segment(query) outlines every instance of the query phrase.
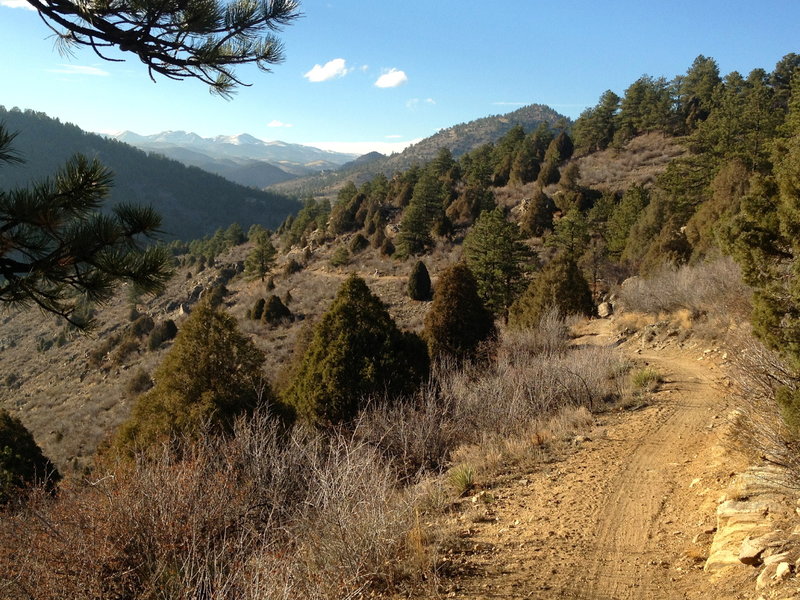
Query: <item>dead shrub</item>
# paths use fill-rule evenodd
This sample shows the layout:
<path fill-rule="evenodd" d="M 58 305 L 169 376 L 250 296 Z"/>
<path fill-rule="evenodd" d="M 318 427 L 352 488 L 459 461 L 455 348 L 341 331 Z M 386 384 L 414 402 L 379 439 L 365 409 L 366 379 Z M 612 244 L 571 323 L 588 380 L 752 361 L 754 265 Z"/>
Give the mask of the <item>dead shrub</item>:
<path fill-rule="evenodd" d="M 695 318 L 710 312 L 726 315 L 730 320 L 746 320 L 750 313 L 750 290 L 742 281 L 739 267 L 729 256 L 714 261 L 691 266 L 682 266 L 678 268 L 666 266 L 648 278 L 635 277 L 624 282 L 619 291 L 619 300 L 626 310 L 652 314 L 669 313 L 683 309 L 689 310 Z"/>
<path fill-rule="evenodd" d="M 780 475 L 775 482 L 794 489 L 800 489 L 800 439 L 794 434 L 781 417 L 781 410 L 775 394 L 781 387 L 797 392 L 798 382 L 791 370 L 776 353 L 768 349 L 748 332 L 739 331 L 729 336 L 728 345 L 732 349 L 730 374 L 739 406 L 732 416 L 733 422 L 732 435 L 737 447 L 748 455 L 752 461 L 765 462 L 779 469 Z"/>
<path fill-rule="evenodd" d="M 297 430 L 288 436 L 266 417 L 258 416 L 252 421 L 238 423 L 235 437 L 223 440 L 205 435 L 199 444 L 185 447 L 180 459 L 166 449 L 157 459 L 104 466 L 105 475 L 92 482 L 65 487 L 55 499 L 34 490 L 27 505 L 0 518 L 0 595 L 9 599 L 180 598 L 344 598 L 361 590 L 391 585 L 395 571 L 388 565 L 401 562 L 406 533 L 412 528 L 412 507 L 398 491 L 396 477 L 374 449 L 343 436 L 322 437 L 317 433 Z"/>

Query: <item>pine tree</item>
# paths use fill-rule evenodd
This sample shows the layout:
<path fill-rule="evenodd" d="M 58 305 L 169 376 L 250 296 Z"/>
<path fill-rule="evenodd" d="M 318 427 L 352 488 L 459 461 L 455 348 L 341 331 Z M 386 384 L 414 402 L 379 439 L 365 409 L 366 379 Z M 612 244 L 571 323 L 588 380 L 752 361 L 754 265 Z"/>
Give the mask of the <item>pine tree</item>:
<path fill-rule="evenodd" d="M 0 303 L 24 307 L 35 306 L 64 318 L 80 330 L 90 328 L 94 322 L 72 317 L 84 302 L 102 304 L 110 301 L 119 283 L 128 282 L 142 293 L 160 292 L 171 275 L 170 258 L 167 248 L 160 246 L 144 247 L 143 243 L 154 236 L 160 227 L 160 218 L 151 208 L 140 208 L 123 204 L 113 208 L 111 214 L 102 214 L 98 211 L 111 186 L 112 175 L 97 162 L 76 155 L 53 179 L 28 189 L 0 190 L 0 230 L 3 234 L 0 252 Z M 11 148 L 13 137 L 0 124 L 0 165 L 19 162 Z"/>
<path fill-rule="evenodd" d="M 614 209 L 607 223 L 606 232 L 607 247 L 610 255 L 619 259 L 624 251 L 632 228 L 649 202 L 649 195 L 646 189 L 641 186 L 635 185 L 625 191 L 620 202 Z"/>
<path fill-rule="evenodd" d="M 546 243 L 549 247 L 557 248 L 577 260 L 582 255 L 586 248 L 590 238 L 587 219 L 584 214 L 577 208 L 572 208 L 554 224 L 554 228 L 552 234 L 547 238 Z"/>
<path fill-rule="evenodd" d="M 0 506 L 7 503 L 17 495 L 19 491 L 29 485 L 43 483 L 50 489 L 61 479 L 57 470 L 49 460 L 44 455 L 31 434 L 19 419 L 11 415 L 5 410 L 0 410 Z"/>
<path fill-rule="evenodd" d="M 590 288 L 574 258 L 567 253 L 563 253 L 545 266 L 539 274 L 531 282 L 526 290 L 510 308 L 509 325 L 518 328 L 536 328 L 544 314 L 552 307 L 556 307 L 561 315 L 579 314 L 590 315 L 594 309 Z"/>
<path fill-rule="evenodd" d="M 422 261 L 418 261 L 412 270 L 408 282 L 408 295 L 412 300 L 421 301 L 429 301 L 432 297 L 432 290 L 430 277 L 427 269 L 425 265 Z"/>
<path fill-rule="evenodd" d="M 251 412 L 258 406 L 270 404 L 273 398 L 262 369 L 266 357 L 249 338 L 240 332 L 234 318 L 222 311 L 213 308 L 209 301 L 203 301 L 195 306 L 190 316 L 183 325 L 172 347 L 154 374 L 155 386 L 138 399 L 130 417 L 119 429 L 113 446 L 123 455 L 129 455 L 141 449 L 145 450 L 162 441 L 168 441 L 175 436 L 195 436 L 208 424 L 218 431 L 228 431 L 237 416 Z"/>
<path fill-rule="evenodd" d="M 477 281 L 478 293 L 485 306 L 494 313 L 506 319 L 508 308 L 525 286 L 523 276 L 526 267 L 532 260 L 532 252 L 522 241 L 518 226 L 506 219 L 500 207 L 490 212 L 483 212 L 464 240 L 464 255 L 467 265 Z"/>
<path fill-rule="evenodd" d="M 464 264 L 457 264 L 442 272 L 435 289 L 434 300 L 424 322 L 424 333 L 432 359 L 445 359 L 468 360 L 476 358 L 480 344 L 490 340 L 497 334 L 492 314 L 484 306 L 479 296 L 477 283 L 469 268 Z"/>
<path fill-rule="evenodd" d="M 412 392 L 427 374 L 427 354 L 419 337 L 399 330 L 381 301 L 369 289 L 364 280 L 356 276 L 352 276 L 343 283 L 330 307 L 315 326 L 311 340 L 296 371 L 295 377 L 284 394 L 284 399 L 304 418 L 320 424 L 334 424 L 353 419 L 369 399 L 393 398 L 398 395 Z"/>
<path fill-rule="evenodd" d="M 233 70 L 237 65 L 254 64 L 263 71 L 270 71 L 270 66 L 283 60 L 282 44 L 274 33 L 299 18 L 299 4 L 293 0 L 249 1 L 190 0 L 168 5 L 156 0 L 144 0 L 134 3 L 90 5 L 72 0 L 53 2 L 30 0 L 31 5 L 54 32 L 67 51 L 83 46 L 90 47 L 100 58 L 106 58 L 103 53 L 108 47 L 116 47 L 125 52 L 131 52 L 145 64 L 151 77 L 156 74 L 175 80 L 195 78 L 210 86 L 213 92 L 229 97 L 241 83 Z"/>
<path fill-rule="evenodd" d="M 277 252 L 271 241 L 268 230 L 254 232 L 250 240 L 253 244 L 253 248 L 247 256 L 245 260 L 245 277 L 250 280 L 259 279 L 263 282 L 273 267 L 275 263 Z"/>
<path fill-rule="evenodd" d="M 413 190 L 413 195 L 401 221 L 397 247 L 401 256 L 408 256 L 421 254 L 428 250 L 433 244 L 431 234 L 435 226 L 441 222 L 444 216 L 444 210 L 447 193 L 442 183 L 433 168 L 427 168 L 422 173 Z"/>

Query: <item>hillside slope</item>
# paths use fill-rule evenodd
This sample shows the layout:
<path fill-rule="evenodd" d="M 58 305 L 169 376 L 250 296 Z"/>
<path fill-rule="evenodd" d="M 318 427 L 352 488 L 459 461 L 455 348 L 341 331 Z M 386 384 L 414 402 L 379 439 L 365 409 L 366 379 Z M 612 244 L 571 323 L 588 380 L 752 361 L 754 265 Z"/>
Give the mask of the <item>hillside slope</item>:
<path fill-rule="evenodd" d="M 0 189 L 8 189 L 53 176 L 73 154 L 81 153 L 91 158 L 97 158 L 114 173 L 114 185 L 107 205 L 128 202 L 153 206 L 163 217 L 163 230 L 167 238 L 192 239 L 212 233 L 217 229 L 238 222 L 246 229 L 255 222 L 272 229 L 299 207 L 295 200 L 277 193 L 260 191 L 232 183 L 219 176 L 155 155 L 149 155 L 126 144 L 85 132 L 74 126 L 32 111 L 8 110 L 0 106 L 0 120 L 10 132 L 19 132 L 12 146 L 25 162 L 21 165 L 3 165 L 0 171 Z"/>
<path fill-rule="evenodd" d="M 359 185 L 381 173 L 389 177 L 414 165 L 421 165 L 433 159 L 441 148 L 448 148 L 456 158 L 484 144 L 496 142 L 516 125 L 521 125 L 527 133 L 534 130 L 542 123 L 552 127 L 561 122 L 569 122 L 565 117 L 546 105 L 532 104 L 506 114 L 489 116 L 449 127 L 407 148 L 403 152 L 386 157 L 376 153 L 365 156 L 366 160 L 357 160 L 344 165 L 338 170 L 274 185 L 270 189 L 298 195 L 317 193 L 334 189 L 347 181 L 352 181 Z"/>

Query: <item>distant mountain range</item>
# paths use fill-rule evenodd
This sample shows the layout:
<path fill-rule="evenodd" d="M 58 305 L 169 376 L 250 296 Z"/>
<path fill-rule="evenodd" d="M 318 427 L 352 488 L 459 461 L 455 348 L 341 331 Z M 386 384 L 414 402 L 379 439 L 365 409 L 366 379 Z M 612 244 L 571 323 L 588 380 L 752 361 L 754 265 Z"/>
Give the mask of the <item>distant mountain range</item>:
<path fill-rule="evenodd" d="M 113 185 L 107 207 L 124 201 L 153 206 L 162 217 L 165 237 L 189 240 L 213 233 L 217 229 L 238 222 L 245 230 L 255 223 L 274 229 L 290 214 L 300 209 L 297 201 L 278 193 L 261 191 L 233 183 L 225 178 L 156 154 L 150 154 L 119 141 L 83 131 L 75 125 L 62 123 L 41 113 L 16 109 L 7 110 L 0 105 L 0 123 L 4 123 L 10 132 L 19 132 L 12 145 L 24 160 L 24 164 L 0 164 L 0 189 L 8 189 L 52 177 L 75 152 L 98 160 L 113 171 Z M 182 134 L 190 138 L 194 134 Z"/>
<path fill-rule="evenodd" d="M 485 117 L 447 128 L 406 148 L 403 152 L 387 156 L 374 152 L 363 156 L 343 165 L 335 172 L 326 172 L 274 184 L 271 189 L 295 195 L 305 195 L 329 191 L 350 180 L 360 185 L 381 172 L 390 177 L 395 173 L 403 171 L 415 164 L 421 165 L 435 158 L 441 148 L 448 148 L 456 158 L 486 143 L 494 143 L 516 125 L 521 125 L 527 133 L 533 131 L 542 123 L 554 128 L 559 123 L 570 124 L 569 119 L 546 105 L 531 104 L 506 114 Z"/>
<path fill-rule="evenodd" d="M 242 185 L 259 188 L 326 170 L 334 169 L 354 159 L 357 155 L 327 151 L 308 146 L 277 141 L 266 142 L 246 133 L 233 136 L 219 136 L 212 138 L 204 138 L 195 133 L 182 131 L 168 131 L 145 136 L 129 131 L 125 131 L 110 137 L 149 152 L 155 152 L 190 166 L 194 166 L 219 175 Z"/>

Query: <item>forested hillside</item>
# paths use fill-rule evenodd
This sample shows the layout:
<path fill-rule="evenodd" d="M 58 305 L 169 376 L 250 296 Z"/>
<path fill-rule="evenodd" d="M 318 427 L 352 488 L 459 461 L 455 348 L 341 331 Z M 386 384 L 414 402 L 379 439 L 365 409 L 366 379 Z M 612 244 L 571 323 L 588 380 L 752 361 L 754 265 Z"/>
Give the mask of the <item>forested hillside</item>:
<path fill-rule="evenodd" d="M 379 174 L 389 176 L 433 160 L 441 149 L 447 149 L 456 158 L 482 145 L 495 142 L 515 127 L 519 126 L 529 133 L 543 124 L 551 128 L 559 124 L 565 128 L 568 120 L 551 108 L 540 104 L 531 104 L 506 114 L 488 116 L 447 128 L 406 148 L 403 152 L 386 157 L 375 153 L 344 165 L 336 171 L 275 185 L 273 189 L 305 195 L 340 187 L 343 182 L 349 180 L 360 184 Z"/>
<path fill-rule="evenodd" d="M 0 171 L 0 189 L 8 189 L 53 176 L 74 153 L 81 153 L 90 158 L 97 158 L 114 173 L 114 183 L 107 206 L 125 202 L 153 206 L 163 219 L 163 230 L 166 238 L 194 239 L 236 221 L 247 227 L 256 223 L 272 228 L 298 207 L 293 200 L 280 194 L 255 190 L 231 183 L 219 176 L 155 155 L 149 155 L 128 145 L 85 132 L 73 125 L 64 123 L 40 113 L 0 107 L 0 122 L 5 123 L 7 130 L 18 134 L 14 141 L 14 149 L 25 162 L 19 165 L 4 165 Z"/>

